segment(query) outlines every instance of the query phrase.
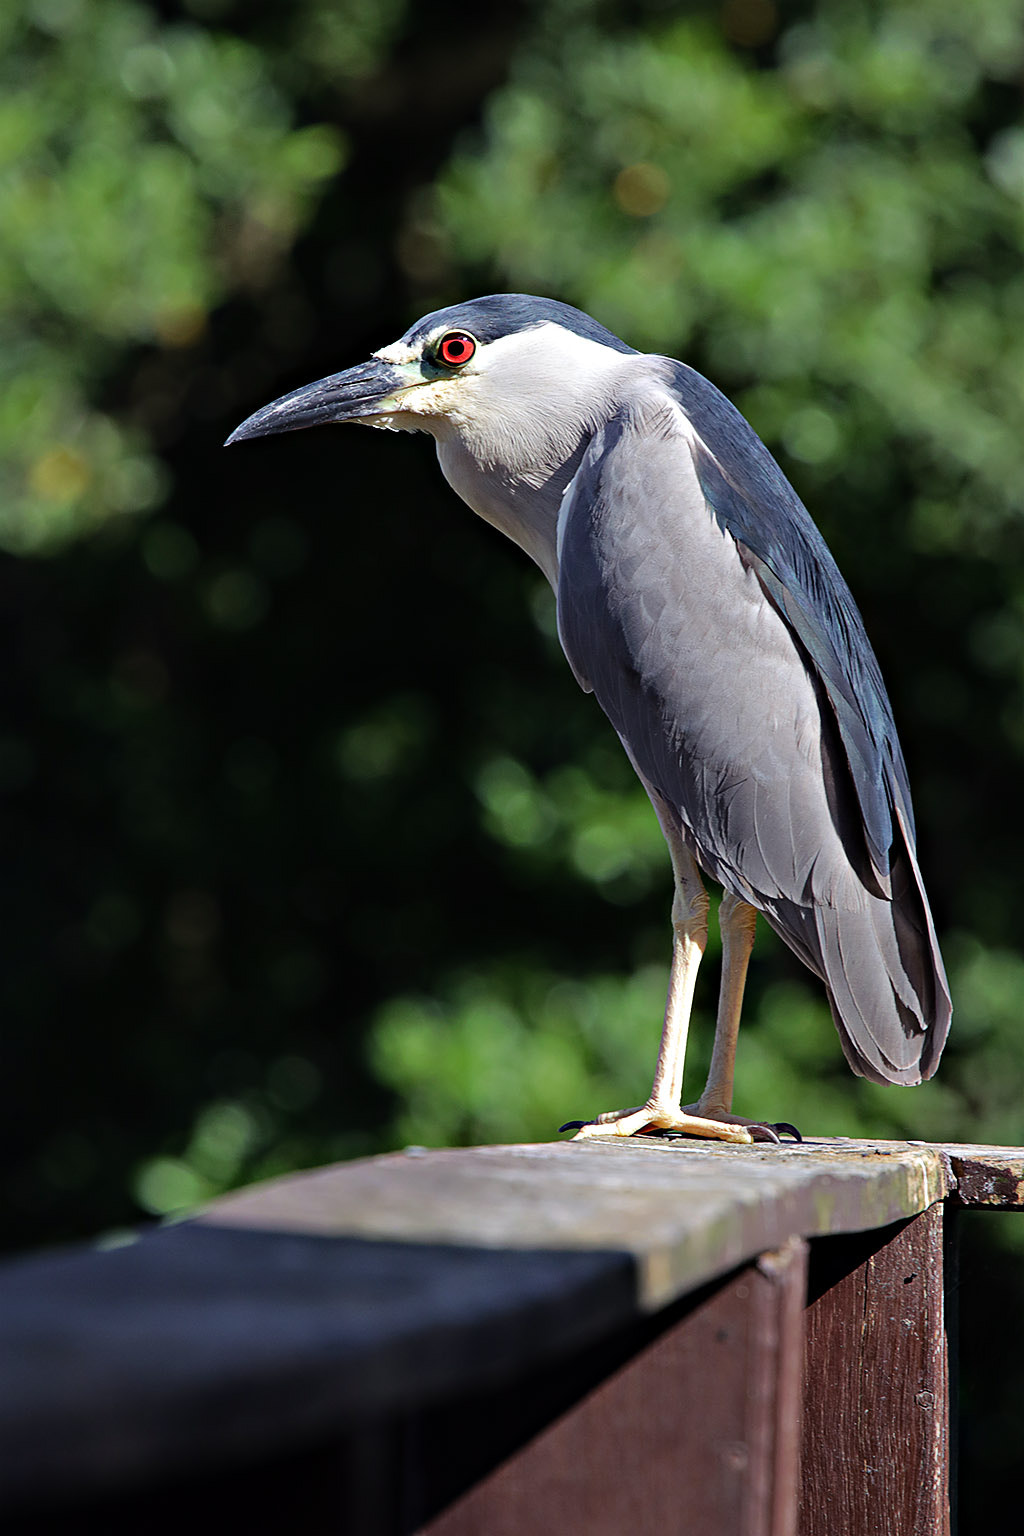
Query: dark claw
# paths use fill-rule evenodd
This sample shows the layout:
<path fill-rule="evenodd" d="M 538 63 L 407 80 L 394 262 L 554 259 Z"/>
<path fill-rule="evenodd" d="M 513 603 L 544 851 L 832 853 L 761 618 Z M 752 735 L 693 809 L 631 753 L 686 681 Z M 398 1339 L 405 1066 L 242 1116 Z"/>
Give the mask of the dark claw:
<path fill-rule="evenodd" d="M 766 1142 L 776 1144 L 780 1144 L 783 1135 L 791 1137 L 793 1141 L 799 1143 L 803 1141 L 801 1134 L 796 1127 L 787 1122 L 751 1124 L 748 1128 L 755 1142 Z"/>
<path fill-rule="evenodd" d="M 571 1130 L 578 1130 L 593 1122 L 581 1120 L 569 1121 L 559 1127 L 559 1133 Z"/>

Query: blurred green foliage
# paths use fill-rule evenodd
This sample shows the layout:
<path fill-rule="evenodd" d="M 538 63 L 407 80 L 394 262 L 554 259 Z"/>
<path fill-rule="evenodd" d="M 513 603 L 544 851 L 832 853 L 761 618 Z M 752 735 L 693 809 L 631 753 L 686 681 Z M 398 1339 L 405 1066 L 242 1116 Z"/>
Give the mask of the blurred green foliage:
<path fill-rule="evenodd" d="M 344 137 L 331 125 L 292 126 L 293 111 L 259 48 L 180 20 L 166 24 L 152 7 L 125 0 L 36 0 L 6 7 L 0 16 L 0 338 L 0 546 L 22 554 L 51 550 L 112 517 L 152 509 L 166 494 L 167 476 L 140 423 L 133 427 L 102 406 L 102 384 L 128 346 L 149 343 L 185 349 L 203 332 L 211 309 L 228 293 L 257 280 L 288 248 L 307 216 L 312 197 L 344 162 Z"/>
<path fill-rule="evenodd" d="M 955 1026 L 939 1078 L 915 1093 L 863 1084 L 848 1074 L 819 989 L 761 925 L 736 1076 L 738 1109 L 824 1133 L 1024 1141 L 1024 949 L 1019 930 L 1024 734 L 1024 116 L 1024 0 L 722 0 L 527 0 L 499 10 L 370 0 L 17 0 L 0 10 L 0 614 L 9 661 L 0 680 L 0 898 L 8 1243 L 51 1241 L 178 1210 L 249 1179 L 400 1143 L 550 1137 L 561 1120 L 643 1100 L 653 1066 L 668 959 L 669 866 L 651 812 L 599 711 L 575 687 L 556 642 L 550 595 L 536 572 L 454 501 L 422 441 L 315 432 L 220 452 L 236 421 L 278 393 L 361 359 L 429 308 L 492 289 L 538 290 L 584 306 L 634 344 L 684 357 L 730 393 L 771 446 L 819 521 L 862 606 L 892 692 L 914 782 L 922 857 L 954 984 Z M 717 959 L 713 940 L 699 990 L 687 1083 L 698 1092 L 710 1047 Z"/>

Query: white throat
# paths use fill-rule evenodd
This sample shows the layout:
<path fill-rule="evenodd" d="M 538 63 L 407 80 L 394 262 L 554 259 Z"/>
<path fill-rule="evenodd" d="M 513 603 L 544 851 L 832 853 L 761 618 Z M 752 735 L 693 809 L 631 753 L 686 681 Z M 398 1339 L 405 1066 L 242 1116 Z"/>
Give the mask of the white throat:
<path fill-rule="evenodd" d="M 621 376 L 638 362 L 636 355 L 621 353 L 550 323 L 497 340 L 481 348 L 473 372 L 459 378 L 458 398 L 453 390 L 446 414 L 417 422 L 435 435 L 440 468 L 451 486 L 475 512 L 517 542 L 542 570 L 552 586 L 557 586 L 556 528 L 561 499 L 597 426 L 608 419 L 621 395 Z"/>

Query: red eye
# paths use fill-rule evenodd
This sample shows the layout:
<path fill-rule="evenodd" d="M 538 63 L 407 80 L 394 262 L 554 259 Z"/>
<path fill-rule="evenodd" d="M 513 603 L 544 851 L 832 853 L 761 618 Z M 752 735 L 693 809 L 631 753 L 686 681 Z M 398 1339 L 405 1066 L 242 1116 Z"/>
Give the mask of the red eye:
<path fill-rule="evenodd" d="M 443 363 L 451 367 L 460 367 L 469 361 L 476 351 L 476 340 L 466 333 L 453 332 L 446 335 L 438 345 L 438 356 Z"/>

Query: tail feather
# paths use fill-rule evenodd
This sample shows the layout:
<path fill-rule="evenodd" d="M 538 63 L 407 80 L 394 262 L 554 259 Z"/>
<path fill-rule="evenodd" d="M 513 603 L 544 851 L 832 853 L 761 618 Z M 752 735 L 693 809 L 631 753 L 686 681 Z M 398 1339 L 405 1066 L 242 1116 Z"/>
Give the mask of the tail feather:
<path fill-rule="evenodd" d="M 930 911 L 906 818 L 897 806 L 890 899 L 864 890 L 857 902 L 801 904 L 786 901 L 763 903 L 762 910 L 781 937 L 824 983 L 846 1059 L 854 1072 L 874 1082 L 914 1085 L 934 1075 L 948 1033 L 952 1009 L 949 988 Z"/>
<path fill-rule="evenodd" d="M 952 1009 L 949 988 L 921 875 L 904 817 L 897 808 L 897 835 L 892 866 L 892 900 L 869 896 L 857 911 L 817 907 L 816 920 L 822 968 L 832 1010 L 848 1063 L 856 1073 L 878 1083 L 916 1084 L 934 1075 L 949 1028 Z"/>

